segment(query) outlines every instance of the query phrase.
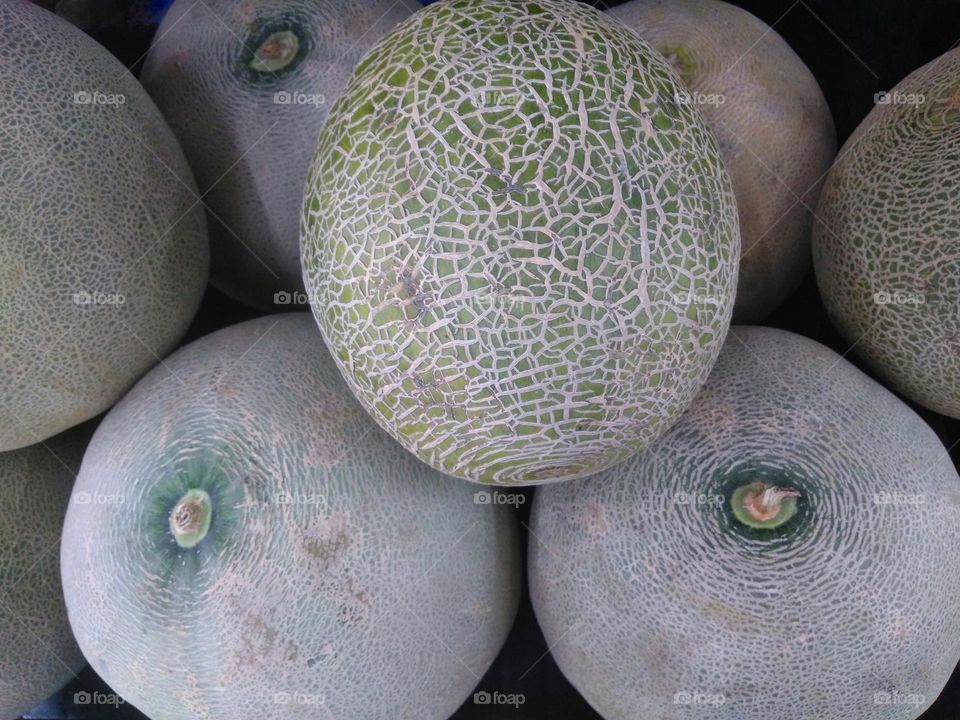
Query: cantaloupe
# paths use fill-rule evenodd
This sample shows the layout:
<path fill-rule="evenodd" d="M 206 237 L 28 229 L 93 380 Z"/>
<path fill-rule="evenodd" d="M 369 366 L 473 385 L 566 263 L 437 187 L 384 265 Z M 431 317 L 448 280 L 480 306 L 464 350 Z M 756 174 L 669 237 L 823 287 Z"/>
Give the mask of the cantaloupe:
<path fill-rule="evenodd" d="M 936 435 L 906 404 L 833 351 L 787 331 L 735 326 L 710 380 L 684 417 L 650 449 L 591 479 L 538 489 L 532 514 L 529 568 L 533 606 L 549 647 L 561 670 L 605 720 L 672 718 L 905 720 L 917 717 L 937 697 L 960 658 L 960 478 Z"/>
<path fill-rule="evenodd" d="M 378 422 L 418 457 L 446 473 L 482 483 L 531 484 L 581 477 L 620 461 L 656 438 L 681 414 L 705 379 L 720 349 L 732 310 L 739 242 L 735 201 L 714 138 L 696 109 L 676 100 L 683 86 L 664 59 L 634 33 L 601 12 L 571 0 L 450 0 L 424 9 L 389 34 L 364 59 L 324 124 L 307 184 L 302 232 L 304 277 L 317 321 L 349 385 Z"/>
<path fill-rule="evenodd" d="M 59 565 L 59 542 L 65 513 L 71 498 L 71 489 L 91 428 L 82 427 L 59 435 L 45 443 L 0 454 L 0 719 L 12 720 L 44 700 L 71 679 L 85 664 L 70 629 L 61 585 Z M 87 498 L 79 495 L 73 502 L 85 502 Z"/>
<path fill-rule="evenodd" d="M 504 505 L 476 504 L 472 487 L 431 470 L 397 445 L 370 420 L 340 378 L 308 313 L 261 318 L 233 326 L 189 344 L 144 378 L 103 420 L 84 459 L 76 491 L 102 496 L 123 495 L 123 505 L 72 505 L 64 529 L 62 567 L 69 619 L 89 664 L 126 700 L 157 720 L 335 718 L 446 720 L 466 698 L 497 654 L 513 621 L 521 585 L 517 522 Z"/>
<path fill-rule="evenodd" d="M 0 451 L 31 445 L 103 412 L 145 372 L 179 342 L 198 306 L 205 287 L 209 252 L 204 219 L 191 174 L 174 136 L 141 86 L 105 49 L 65 21 L 25 0 L 0 2 L 0 60 L 4 68 L 0 91 L 0 340 Z"/>
<path fill-rule="evenodd" d="M 158 29 L 144 67 L 142 80 L 173 127 L 197 176 L 209 213 L 212 248 L 212 282 L 222 291 L 247 304 L 274 309 L 298 300 L 303 291 L 298 228 L 305 179 L 315 141 L 328 110 L 345 85 L 358 59 L 387 31 L 410 14 L 416 3 L 390 0 L 204 0 L 176 0 Z"/>
<path fill-rule="evenodd" d="M 957 180 L 960 169 L 960 50 L 953 50 L 915 71 L 887 93 L 845 143 L 827 179 L 818 208 L 813 246 L 817 283 L 827 309 L 837 329 L 886 384 L 912 400 L 945 415 L 960 418 L 960 187 Z"/>
<path fill-rule="evenodd" d="M 834 125 L 827 103 L 812 73 L 778 33 L 752 14 L 720 0 L 632 0 L 609 9 L 610 14 L 637 32 L 667 57 L 684 81 L 687 90 L 681 99 L 698 107 L 713 130 L 732 181 L 740 218 L 741 250 L 737 296 L 733 316 L 734 322 L 757 322 L 774 310 L 799 284 L 810 268 L 810 244 L 813 216 L 821 185 L 836 150 Z"/>

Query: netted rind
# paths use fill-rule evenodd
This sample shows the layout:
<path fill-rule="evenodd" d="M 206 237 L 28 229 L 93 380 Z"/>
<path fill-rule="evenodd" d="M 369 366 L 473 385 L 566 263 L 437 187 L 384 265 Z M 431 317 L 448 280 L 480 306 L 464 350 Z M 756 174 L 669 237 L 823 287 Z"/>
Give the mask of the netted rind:
<path fill-rule="evenodd" d="M 827 310 L 837 329 L 885 382 L 910 399 L 943 414 L 960 418 L 960 241 L 960 194 L 955 190 L 960 167 L 960 50 L 951 51 L 910 74 L 885 96 L 887 101 L 876 106 L 842 148 L 824 187 L 817 213 L 813 247 L 817 282 Z"/>
<path fill-rule="evenodd" d="M 21 0 L 0 3 L 0 205 L 0 421 L 0 451 L 36 443 L 105 411 L 146 371 L 177 345 L 193 317 L 206 286 L 209 252 L 204 219 L 190 171 L 174 136 L 147 94 L 123 65 L 84 33 L 51 13 Z"/>
<path fill-rule="evenodd" d="M 367 55 L 328 117 L 308 179 L 302 231 L 304 277 L 319 325 L 345 378 L 368 412 L 403 445 L 437 469 L 470 480 L 503 484 L 529 484 L 581 477 L 623 459 L 658 436 L 680 415 L 705 380 L 723 341 L 733 303 L 739 242 L 734 197 L 713 137 L 695 108 L 677 101 L 680 82 L 664 60 L 627 28 L 584 4 L 561 0 L 530 2 L 453 0 L 426 8 L 394 30 Z"/>
<path fill-rule="evenodd" d="M 532 600 L 548 645 L 561 670 L 606 720 L 709 717 L 724 720 L 794 720 L 797 716 L 870 720 L 905 720 L 917 717 L 937 697 L 960 658 L 960 479 L 939 439 L 902 401 L 830 350 L 810 340 L 777 329 L 734 327 L 711 378 L 686 415 L 654 446 L 595 478 L 538 489 L 532 516 L 529 567 Z M 775 530 L 755 531 L 735 519 L 729 504 L 732 489 L 756 479 L 800 490 L 796 516 Z"/>
<path fill-rule="evenodd" d="M 104 419 L 86 454 L 76 489 L 96 502 L 71 505 L 65 523 L 62 566 L 69 616 L 79 643 L 93 668 L 123 697 L 151 717 L 178 720 L 218 719 L 265 720 L 350 718 L 446 720 L 467 697 L 499 651 L 515 615 L 520 587 L 519 539 L 515 520 L 507 507 L 476 503 L 471 486 L 441 476 L 403 450 L 371 421 L 342 382 L 308 313 L 262 318 L 222 330 L 180 350 L 142 380 Z M 180 547 L 170 529 L 171 510 L 192 489 L 204 490 L 213 508 L 209 530 L 194 547 Z"/>

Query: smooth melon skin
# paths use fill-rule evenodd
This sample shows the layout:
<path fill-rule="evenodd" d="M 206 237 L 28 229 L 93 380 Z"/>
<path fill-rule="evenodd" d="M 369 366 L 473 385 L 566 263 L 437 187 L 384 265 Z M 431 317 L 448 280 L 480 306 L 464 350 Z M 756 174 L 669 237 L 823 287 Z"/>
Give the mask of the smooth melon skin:
<path fill-rule="evenodd" d="M 709 382 L 682 419 L 650 449 L 591 479 L 538 489 L 532 512 L 529 576 L 533 606 L 549 647 L 563 673 L 606 720 L 692 719 L 739 720 L 912 720 L 934 701 L 960 659 L 960 478 L 935 434 L 905 403 L 831 350 L 801 336 L 768 328 L 734 326 Z M 760 522 L 744 493 L 756 482 L 781 495 L 768 522 Z"/>
<path fill-rule="evenodd" d="M 299 242 L 299 220 L 308 166 L 324 118 L 363 54 L 383 35 L 418 7 L 414 0 L 252 0 L 241 2 L 234 0 L 176 0 L 159 27 L 144 66 L 142 80 L 177 134 L 192 165 L 209 211 L 212 248 L 212 282 L 225 293 L 246 304 L 269 310 L 289 310 L 290 301 L 304 302 Z"/>
<path fill-rule="evenodd" d="M 828 105 L 813 75 L 787 43 L 763 21 L 736 6 L 717 0 L 631 0 L 608 10 L 611 15 L 628 26 L 661 52 L 677 70 L 689 91 L 686 97 L 698 107 L 715 134 L 734 188 L 740 221 L 741 249 L 737 295 L 733 313 L 734 323 L 760 322 L 797 288 L 810 267 L 810 249 L 813 215 L 823 180 L 836 151 L 835 129 Z"/>
<path fill-rule="evenodd" d="M 817 284 L 830 317 L 843 336 L 886 384 L 910 399 L 944 415 L 960 418 L 960 191 L 956 185 L 960 167 L 960 50 L 953 50 L 912 73 L 889 92 L 891 103 L 877 104 L 845 144 L 828 176 L 818 208 L 813 245 Z"/>
<path fill-rule="evenodd" d="M 66 684 L 85 664 L 69 625 L 60 578 L 59 545 L 64 515 L 71 500 L 71 488 L 92 428 L 81 426 L 50 439 L 45 443 L 0 454 L 0 719 L 12 720 L 38 704 Z"/>
<path fill-rule="evenodd" d="M 23 0 L 0 2 L 0 63 L 5 68 L 0 86 L 0 388 L 0 452 L 36 443 L 103 412 L 155 363 L 176 346 L 193 317 L 205 288 L 210 257 L 205 224 L 192 176 L 176 140 L 146 92 L 110 53 L 64 20 Z"/>
<path fill-rule="evenodd" d="M 65 523 L 62 564 L 70 622 L 89 663 L 120 695 L 155 720 L 333 718 L 446 720 L 468 696 L 505 641 L 518 605 L 521 564 L 516 520 L 507 508 L 475 503 L 472 487 L 431 470 L 402 449 L 369 419 L 340 378 L 308 313 L 267 317 L 233 326 L 188 345 L 147 376 L 105 417 L 84 459 L 76 491 L 123 498 L 123 504 L 72 505 Z"/>
<path fill-rule="evenodd" d="M 668 64 L 634 33 L 600 12 L 572 0 L 526 2 L 455 0 L 428 6 L 390 33 L 366 56 L 323 126 L 307 186 L 302 231 L 304 277 L 317 321 L 346 381 L 378 423 L 418 457 L 448 474 L 485 484 L 534 484 L 582 477 L 622 460 L 660 435 L 684 410 L 709 373 L 726 333 L 734 298 L 739 239 L 735 201 L 716 143 L 696 108 L 675 102 L 682 85 Z"/>

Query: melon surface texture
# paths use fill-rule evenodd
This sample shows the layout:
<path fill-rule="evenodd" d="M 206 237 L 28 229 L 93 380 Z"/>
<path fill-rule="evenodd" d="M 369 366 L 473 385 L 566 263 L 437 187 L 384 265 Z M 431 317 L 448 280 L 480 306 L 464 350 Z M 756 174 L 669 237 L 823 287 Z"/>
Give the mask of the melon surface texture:
<path fill-rule="evenodd" d="M 126 700 L 157 720 L 224 718 L 235 720 L 448 718 L 467 697 L 496 656 L 512 624 L 519 598 L 521 561 L 516 520 L 507 507 L 475 503 L 472 486 L 438 474 L 406 452 L 373 423 L 343 384 L 309 313 L 265 317 L 228 328 L 185 346 L 145 378 L 104 418 L 85 457 L 76 491 L 103 496 L 122 495 L 123 504 L 72 505 L 65 524 L 62 563 L 69 620 L 91 666 Z"/>
<path fill-rule="evenodd" d="M 179 342 L 198 306 L 206 284 L 209 256 L 205 222 L 191 174 L 175 138 L 143 88 L 109 52 L 64 20 L 23 0 L 0 2 L 0 61 L 5 69 L 0 84 L 0 384 L 0 452 L 33 444 L 97 415 L 114 403 L 137 379 Z"/>
<path fill-rule="evenodd" d="M 960 418 L 960 189 L 956 184 L 960 168 L 960 50 L 953 50 L 910 74 L 888 93 L 889 102 L 877 105 L 845 143 L 827 179 L 818 208 L 813 247 L 817 283 L 827 309 L 838 330 L 886 384 L 912 400 L 945 415 Z"/>
<path fill-rule="evenodd" d="M 733 322 L 757 322 L 765 317 L 796 289 L 809 269 L 813 211 L 836 148 L 834 125 L 828 105 L 813 75 L 784 39 L 756 16 L 720 0 L 632 0 L 609 9 L 610 14 L 638 33 L 668 59 L 683 79 L 687 91 L 681 98 L 697 106 L 716 135 L 721 154 L 731 178 L 740 218 L 741 250 L 737 295 L 733 315 Z"/>
<path fill-rule="evenodd" d="M 548 646 L 564 674 L 606 720 L 713 718 L 720 720 L 794 720 L 798 717 L 843 720 L 913 720 L 935 700 L 960 659 L 960 479 L 938 437 L 905 403 L 830 349 L 782 330 L 734 326 L 710 380 L 684 416 L 656 445 L 594 478 L 538 489 L 532 513 L 529 566 L 532 601 Z"/>
<path fill-rule="evenodd" d="M 0 719 L 13 720 L 40 703 L 70 680 L 86 664 L 70 629 L 61 585 L 58 546 L 75 474 L 79 466 L 90 430 L 81 428 L 58 435 L 45 443 L 0 454 Z"/>
<path fill-rule="evenodd" d="M 631 31 L 598 11 L 571 0 L 525 2 L 454 0 L 427 7 L 387 35 L 363 60 L 324 124 L 308 179 L 302 227 L 304 278 L 319 326 L 347 382 L 380 425 L 420 458 L 448 474 L 487 484 L 533 484 L 581 477 L 620 461 L 656 438 L 681 414 L 708 375 L 722 344 L 732 310 L 739 244 L 736 204 L 714 138 L 696 109 L 676 101 L 683 85 L 664 59 Z"/>
<path fill-rule="evenodd" d="M 329 107 L 344 88 L 357 62 L 376 40 L 411 13 L 414 0 L 254 0 L 240 3 L 235 0 L 176 0 L 162 21 L 144 67 L 143 81 L 181 141 L 208 205 L 212 248 L 211 280 L 219 289 L 247 304 L 269 309 L 298 300 L 303 291 L 298 228 L 307 171 L 318 134 Z"/>

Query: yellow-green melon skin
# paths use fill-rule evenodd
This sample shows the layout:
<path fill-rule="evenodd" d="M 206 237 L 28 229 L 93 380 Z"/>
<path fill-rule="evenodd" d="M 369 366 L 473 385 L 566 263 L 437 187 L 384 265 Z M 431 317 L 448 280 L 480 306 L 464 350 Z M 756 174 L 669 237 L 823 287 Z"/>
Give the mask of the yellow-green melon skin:
<path fill-rule="evenodd" d="M 517 607 L 522 574 L 517 522 L 508 508 L 475 503 L 472 486 L 441 476 L 404 451 L 373 423 L 343 384 L 309 313 L 265 317 L 228 328 L 189 344 L 148 375 L 104 418 L 84 459 L 76 490 L 98 496 L 122 495 L 123 504 L 71 505 L 64 529 L 62 568 L 69 616 L 78 641 L 91 666 L 125 699 L 156 720 L 268 720 L 349 718 L 357 720 L 446 720 L 467 697 L 504 643 Z M 209 494 L 212 512 L 208 533 L 194 546 L 185 549 L 172 533 L 171 517 L 180 497 L 197 488 Z"/>
<path fill-rule="evenodd" d="M 836 151 L 835 129 L 829 108 L 815 78 L 789 45 L 771 28 L 750 13 L 720 0 L 631 0 L 608 10 L 612 16 L 637 32 L 667 58 L 685 81 L 688 101 L 697 105 L 715 134 L 734 189 L 740 219 L 741 249 L 737 294 L 732 321 L 747 324 L 762 320 L 796 289 L 809 270 L 813 216 L 823 180 Z"/>
<path fill-rule="evenodd" d="M 412 1 L 376 0 L 204 0 L 176 0 L 159 27 L 145 63 L 142 80 L 178 136 L 195 173 L 209 211 L 212 251 L 211 280 L 218 288 L 241 302 L 265 309 L 288 309 L 291 302 L 305 303 L 299 247 L 299 220 L 307 171 L 316 139 L 330 106 L 343 89 L 359 59 L 382 35 L 411 14 Z M 257 50 L 282 31 L 292 33 L 297 47 L 287 62 L 269 66 L 258 60 Z"/>
<path fill-rule="evenodd" d="M 346 381 L 378 423 L 418 457 L 443 472 L 472 481 L 510 486 L 580 478 L 617 462 L 653 441 L 681 414 L 708 375 L 725 336 L 733 303 L 739 242 L 735 200 L 715 140 L 696 109 L 675 101 L 682 84 L 667 63 L 635 34 L 601 13 L 573 0 L 526 2 L 452 0 L 425 8 L 385 37 L 362 61 L 320 134 L 306 190 L 302 235 L 304 277 L 317 321 Z"/>
<path fill-rule="evenodd" d="M 149 368 L 176 346 L 191 321 L 205 289 L 209 251 L 204 219 L 191 173 L 173 134 L 142 87 L 104 48 L 62 19 L 23 0 L 0 3 L 0 61 L 4 68 L 0 91 L 0 388 L 0 450 L 10 450 L 38 442 L 105 411 Z"/>
<path fill-rule="evenodd" d="M 67 683 L 85 664 L 69 625 L 60 578 L 59 545 L 64 516 L 71 498 L 71 489 L 90 430 L 81 428 L 57 436 L 44 443 L 0 454 L 0 719 L 13 720 L 40 703 Z"/>
<path fill-rule="evenodd" d="M 831 350 L 799 335 L 769 328 L 734 326 L 710 380 L 681 420 L 654 447 L 591 479 L 539 488 L 532 511 L 529 577 L 532 601 L 548 646 L 563 673 L 605 720 L 795 720 L 799 717 L 838 720 L 913 720 L 935 701 L 960 659 L 960 478 L 935 433 L 899 398 Z M 777 528 L 754 529 L 733 514 L 733 490 L 756 480 L 799 491 L 795 514 Z"/>
<path fill-rule="evenodd" d="M 960 167 L 960 51 L 953 50 L 912 73 L 889 92 L 891 102 L 877 105 L 844 145 L 828 177 L 818 207 L 813 246 L 817 283 L 830 317 L 839 331 L 886 384 L 910 399 L 939 413 L 960 418 L 960 191 L 956 186 Z"/>

